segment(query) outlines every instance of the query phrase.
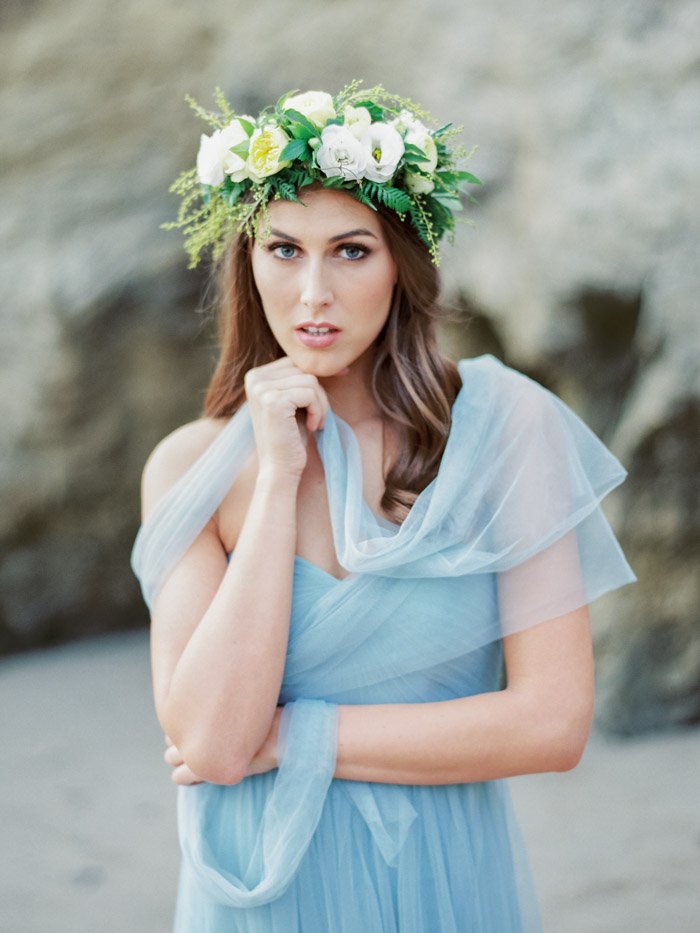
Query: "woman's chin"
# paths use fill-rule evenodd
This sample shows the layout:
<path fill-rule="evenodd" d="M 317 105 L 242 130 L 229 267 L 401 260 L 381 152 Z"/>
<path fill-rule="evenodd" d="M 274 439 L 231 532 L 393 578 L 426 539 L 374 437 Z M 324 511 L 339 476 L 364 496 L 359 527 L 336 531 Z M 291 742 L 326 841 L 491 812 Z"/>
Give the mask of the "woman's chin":
<path fill-rule="evenodd" d="M 333 377 L 346 375 L 349 371 L 349 367 L 352 361 L 335 358 L 329 356 L 318 355 L 310 356 L 305 354 L 303 358 L 300 356 L 293 360 L 303 372 L 313 375 L 320 379 L 328 379 Z"/>

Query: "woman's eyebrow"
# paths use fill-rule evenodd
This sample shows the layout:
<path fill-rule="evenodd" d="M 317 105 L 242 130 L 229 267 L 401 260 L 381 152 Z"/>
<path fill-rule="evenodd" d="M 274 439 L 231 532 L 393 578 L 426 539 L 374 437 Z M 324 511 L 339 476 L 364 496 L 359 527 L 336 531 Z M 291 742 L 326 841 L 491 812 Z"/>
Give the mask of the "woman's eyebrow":
<path fill-rule="evenodd" d="M 334 242 L 354 236 L 369 236 L 375 238 L 377 238 L 375 234 L 368 230 L 363 228 L 358 228 L 342 234 L 328 238 L 330 242 Z"/>
<path fill-rule="evenodd" d="M 298 239 L 277 229 L 271 228 L 269 231 L 270 235 L 275 236 L 298 244 L 301 242 Z"/>
<path fill-rule="evenodd" d="M 329 238 L 329 242 L 335 242 L 355 236 L 369 236 L 376 239 L 376 235 L 370 231 L 364 228 L 358 228 Z M 269 232 L 271 236 L 286 240 L 293 243 L 300 244 L 301 241 L 295 237 L 275 228 L 271 228 Z"/>

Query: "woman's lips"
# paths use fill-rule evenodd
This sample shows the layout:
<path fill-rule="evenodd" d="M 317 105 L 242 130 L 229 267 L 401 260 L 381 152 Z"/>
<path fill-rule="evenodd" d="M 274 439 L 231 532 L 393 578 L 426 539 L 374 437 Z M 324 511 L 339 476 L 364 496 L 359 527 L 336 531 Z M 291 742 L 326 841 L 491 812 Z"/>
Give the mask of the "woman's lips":
<path fill-rule="evenodd" d="M 305 346 L 313 348 L 325 348 L 332 345 L 339 337 L 341 330 L 333 325 L 325 322 L 315 324 L 310 322 L 306 322 L 296 327 L 296 332 L 301 343 Z"/>

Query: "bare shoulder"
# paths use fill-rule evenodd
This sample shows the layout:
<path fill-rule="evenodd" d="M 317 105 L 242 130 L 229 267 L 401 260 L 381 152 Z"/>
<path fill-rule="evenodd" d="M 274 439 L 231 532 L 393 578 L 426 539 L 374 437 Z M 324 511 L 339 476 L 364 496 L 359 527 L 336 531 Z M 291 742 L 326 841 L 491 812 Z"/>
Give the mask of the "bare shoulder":
<path fill-rule="evenodd" d="M 142 479 L 142 506 L 144 518 L 167 491 L 196 461 L 218 436 L 227 423 L 226 419 L 201 418 L 178 428 L 159 442 L 150 455 L 144 467 Z"/>

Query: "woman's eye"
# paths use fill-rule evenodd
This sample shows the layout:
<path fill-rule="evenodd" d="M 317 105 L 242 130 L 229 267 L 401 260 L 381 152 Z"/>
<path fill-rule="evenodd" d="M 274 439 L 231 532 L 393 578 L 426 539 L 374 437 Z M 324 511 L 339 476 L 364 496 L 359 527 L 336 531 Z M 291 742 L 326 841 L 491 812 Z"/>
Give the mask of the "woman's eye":
<path fill-rule="evenodd" d="M 362 258 L 369 253 L 369 249 L 357 244 L 346 244 L 340 248 L 340 252 L 344 255 L 344 258 L 351 260 L 357 260 Z"/>
<path fill-rule="evenodd" d="M 296 253 L 296 248 L 289 244 L 275 244 L 270 247 L 271 251 L 281 259 L 291 259 L 295 257 Z"/>

